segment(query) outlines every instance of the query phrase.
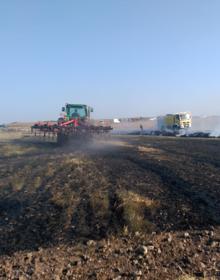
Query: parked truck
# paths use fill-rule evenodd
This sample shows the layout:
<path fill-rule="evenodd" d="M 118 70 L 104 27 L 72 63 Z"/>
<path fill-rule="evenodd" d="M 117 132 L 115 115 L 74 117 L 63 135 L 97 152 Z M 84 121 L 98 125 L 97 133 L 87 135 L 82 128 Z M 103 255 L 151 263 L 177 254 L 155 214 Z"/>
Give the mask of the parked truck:
<path fill-rule="evenodd" d="M 192 127 L 192 117 L 191 113 L 187 112 L 183 112 L 179 113 L 173 114 L 168 114 L 164 116 L 161 116 L 157 117 L 157 129 L 160 131 L 170 131 L 177 132 L 184 129 L 188 129 Z"/>

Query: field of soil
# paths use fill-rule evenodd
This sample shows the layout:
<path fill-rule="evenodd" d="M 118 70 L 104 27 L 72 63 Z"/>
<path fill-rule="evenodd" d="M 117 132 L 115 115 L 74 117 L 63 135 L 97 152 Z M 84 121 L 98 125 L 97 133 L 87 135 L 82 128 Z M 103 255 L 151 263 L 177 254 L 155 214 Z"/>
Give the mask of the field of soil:
<path fill-rule="evenodd" d="M 220 279 L 220 139 L 203 139 L 133 136 L 112 136 L 108 139 L 97 139 L 87 143 L 72 142 L 65 148 L 57 147 L 55 143 L 47 143 L 14 133 L 1 132 L 0 137 L 0 279 L 55 279 L 110 279 L 114 280 L 125 279 L 176 279 L 180 280 L 207 279 Z"/>

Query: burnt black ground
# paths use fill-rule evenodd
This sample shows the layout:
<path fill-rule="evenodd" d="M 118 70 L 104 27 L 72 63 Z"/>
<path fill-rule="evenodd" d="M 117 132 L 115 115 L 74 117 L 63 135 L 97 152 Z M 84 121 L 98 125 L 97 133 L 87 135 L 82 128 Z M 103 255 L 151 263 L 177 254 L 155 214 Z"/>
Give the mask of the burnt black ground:
<path fill-rule="evenodd" d="M 118 279 L 168 279 L 178 279 L 181 275 L 189 277 L 218 277 L 220 268 L 220 139 L 192 139 L 184 138 L 117 136 L 107 140 L 100 140 L 80 145 L 73 143 L 67 147 L 61 148 L 49 143 L 40 143 L 23 138 L 1 141 L 0 152 L 0 279 Z M 148 246 L 148 252 L 145 256 L 137 253 L 140 246 Z"/>

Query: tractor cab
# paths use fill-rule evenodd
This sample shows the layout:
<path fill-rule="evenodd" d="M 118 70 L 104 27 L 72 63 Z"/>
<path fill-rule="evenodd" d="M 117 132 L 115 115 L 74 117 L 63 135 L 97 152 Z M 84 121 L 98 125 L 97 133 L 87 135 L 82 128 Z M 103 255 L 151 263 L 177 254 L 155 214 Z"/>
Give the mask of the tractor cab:
<path fill-rule="evenodd" d="M 62 108 L 62 112 L 64 112 L 66 121 L 67 120 L 72 120 L 74 119 L 81 120 L 85 121 L 84 120 L 90 119 L 90 116 L 93 111 L 94 110 L 90 107 L 86 105 L 76 104 L 66 104 L 66 106 Z"/>

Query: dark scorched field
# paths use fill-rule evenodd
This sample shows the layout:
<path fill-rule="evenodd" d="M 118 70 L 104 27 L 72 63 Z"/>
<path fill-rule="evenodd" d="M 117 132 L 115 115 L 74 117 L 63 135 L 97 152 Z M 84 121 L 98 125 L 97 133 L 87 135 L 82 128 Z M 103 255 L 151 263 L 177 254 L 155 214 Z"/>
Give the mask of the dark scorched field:
<path fill-rule="evenodd" d="M 37 142 L 30 139 L 8 135 L 0 140 L 0 279 L 136 279 L 220 279 L 220 140 L 160 137 L 116 136 L 108 140 L 97 140 L 86 144 L 72 143 L 67 147 L 61 148 L 52 143 Z"/>

